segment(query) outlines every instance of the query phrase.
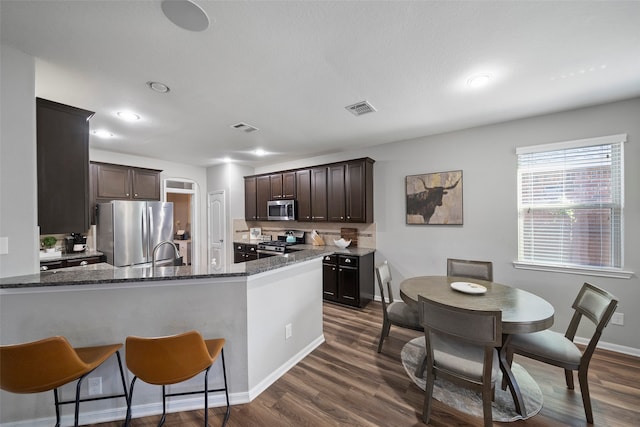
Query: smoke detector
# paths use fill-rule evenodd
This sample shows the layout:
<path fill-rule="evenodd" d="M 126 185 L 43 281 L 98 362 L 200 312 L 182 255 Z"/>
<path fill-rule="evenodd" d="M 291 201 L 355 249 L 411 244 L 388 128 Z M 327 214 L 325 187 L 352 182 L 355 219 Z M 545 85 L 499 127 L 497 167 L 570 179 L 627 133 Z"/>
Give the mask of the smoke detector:
<path fill-rule="evenodd" d="M 232 128 L 243 131 L 247 133 L 258 131 L 260 129 L 245 123 L 241 122 L 230 126 L 232 127 Z"/>
<path fill-rule="evenodd" d="M 356 116 L 360 116 L 364 114 L 375 112 L 378 111 L 374 107 L 365 100 L 345 107 L 347 110 Z"/>

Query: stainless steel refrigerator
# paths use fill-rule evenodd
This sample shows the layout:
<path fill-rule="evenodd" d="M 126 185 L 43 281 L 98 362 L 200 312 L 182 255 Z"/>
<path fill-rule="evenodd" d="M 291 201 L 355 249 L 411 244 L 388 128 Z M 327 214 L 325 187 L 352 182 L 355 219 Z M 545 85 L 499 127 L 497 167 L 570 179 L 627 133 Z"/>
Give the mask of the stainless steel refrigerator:
<path fill-rule="evenodd" d="M 117 266 L 130 266 L 152 262 L 153 250 L 160 243 L 164 241 L 173 241 L 173 202 L 113 201 L 109 203 L 101 203 L 97 205 L 96 222 L 96 230 L 97 250 L 105 254 L 108 263 Z M 174 248 L 167 244 L 159 248 L 155 260 L 173 260 L 175 255 Z"/>

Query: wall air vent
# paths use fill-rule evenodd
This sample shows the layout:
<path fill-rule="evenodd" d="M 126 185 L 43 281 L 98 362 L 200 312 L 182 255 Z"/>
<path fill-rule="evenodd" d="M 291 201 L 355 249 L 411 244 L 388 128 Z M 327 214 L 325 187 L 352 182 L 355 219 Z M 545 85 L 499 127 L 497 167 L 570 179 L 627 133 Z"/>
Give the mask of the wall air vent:
<path fill-rule="evenodd" d="M 230 126 L 232 127 L 232 128 L 243 131 L 247 133 L 258 131 L 259 129 L 255 127 L 242 122 Z"/>
<path fill-rule="evenodd" d="M 356 116 L 361 116 L 361 115 L 377 111 L 373 106 L 366 101 L 362 101 L 355 104 L 345 107 L 347 110 Z"/>

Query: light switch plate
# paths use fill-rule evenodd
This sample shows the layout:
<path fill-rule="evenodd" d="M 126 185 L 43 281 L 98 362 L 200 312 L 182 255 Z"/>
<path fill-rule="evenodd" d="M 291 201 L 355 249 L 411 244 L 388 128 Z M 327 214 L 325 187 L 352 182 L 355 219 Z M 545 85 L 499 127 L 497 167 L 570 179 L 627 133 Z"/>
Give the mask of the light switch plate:
<path fill-rule="evenodd" d="M 0 237 L 0 255 L 4 254 L 8 254 L 8 237 Z"/>

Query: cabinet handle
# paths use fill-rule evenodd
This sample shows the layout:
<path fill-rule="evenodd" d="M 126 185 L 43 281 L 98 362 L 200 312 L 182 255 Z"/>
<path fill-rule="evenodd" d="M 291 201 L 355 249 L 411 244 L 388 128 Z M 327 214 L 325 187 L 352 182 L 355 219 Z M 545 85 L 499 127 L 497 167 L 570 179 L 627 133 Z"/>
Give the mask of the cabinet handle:
<path fill-rule="evenodd" d="M 346 263 L 350 263 L 352 262 L 351 259 L 347 258 L 345 258 L 344 262 Z"/>
<path fill-rule="evenodd" d="M 86 261 L 81 261 L 80 264 L 80 266 L 87 266 L 89 263 Z"/>
<path fill-rule="evenodd" d="M 135 192 L 134 197 L 138 197 L 138 193 L 136 193 Z"/>
<path fill-rule="evenodd" d="M 47 271 L 49 269 L 48 266 L 44 265 L 46 266 L 41 266 L 40 269 L 42 271 Z"/>
<path fill-rule="evenodd" d="M 126 193 L 126 196 L 128 197 L 131 195 L 128 193 Z"/>

